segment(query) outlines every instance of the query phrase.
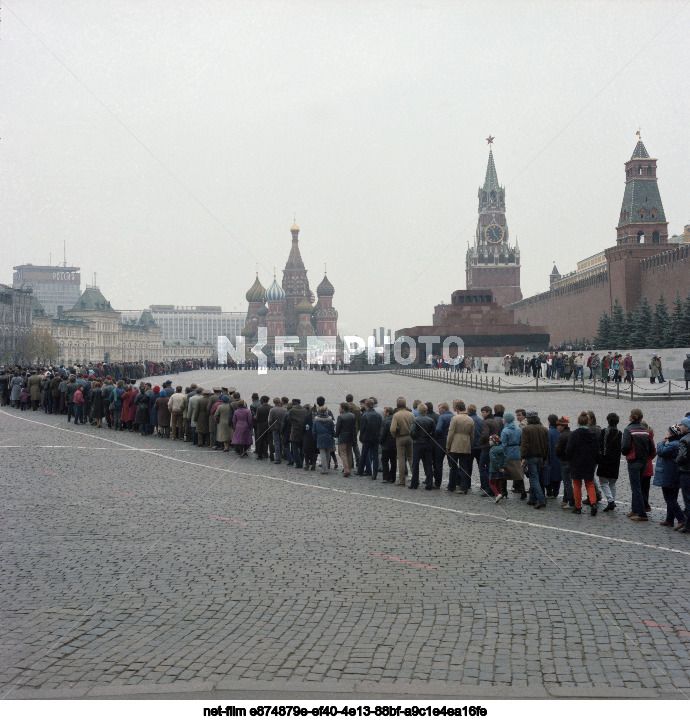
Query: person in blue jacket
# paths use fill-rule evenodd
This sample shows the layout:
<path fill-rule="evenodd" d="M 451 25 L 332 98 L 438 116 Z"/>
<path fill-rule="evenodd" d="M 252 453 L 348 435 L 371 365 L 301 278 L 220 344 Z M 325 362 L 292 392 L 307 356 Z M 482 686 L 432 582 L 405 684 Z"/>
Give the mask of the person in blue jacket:
<path fill-rule="evenodd" d="M 662 441 L 657 444 L 657 459 L 653 484 L 662 488 L 663 494 L 667 509 L 665 520 L 660 525 L 673 527 L 676 520 L 679 526 L 684 526 L 687 520 L 678 502 L 678 498 L 680 487 L 680 474 L 676 462 L 679 450 L 679 441 L 685 429 L 677 425 L 669 427 L 669 434 Z"/>
<path fill-rule="evenodd" d="M 521 460 L 520 451 L 522 432 L 521 428 L 515 424 L 515 415 L 510 412 L 505 412 L 503 416 L 504 426 L 500 436 L 501 443 L 504 449 L 506 461 L 506 467 L 505 474 L 506 480 L 514 480 L 514 489 L 521 493 L 521 499 L 525 500 L 527 496 L 524 483 L 524 477 L 521 466 Z"/>
<path fill-rule="evenodd" d="M 312 426 L 312 433 L 316 441 L 316 445 L 319 451 L 321 459 L 321 475 L 328 474 L 329 458 L 334 445 L 335 424 L 331 415 L 330 415 L 327 407 L 324 405 L 318 408 L 318 413 L 315 417 Z"/>

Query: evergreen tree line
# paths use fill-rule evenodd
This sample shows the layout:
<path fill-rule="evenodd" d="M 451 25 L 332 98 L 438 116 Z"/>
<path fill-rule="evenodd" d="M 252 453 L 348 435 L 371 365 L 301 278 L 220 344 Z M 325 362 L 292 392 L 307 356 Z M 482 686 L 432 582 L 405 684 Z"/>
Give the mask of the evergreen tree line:
<path fill-rule="evenodd" d="M 690 348 L 690 294 L 683 301 L 678 294 L 670 312 L 662 295 L 654 308 L 647 297 L 642 298 L 634 311 L 625 311 L 617 298 L 610 315 L 606 312 L 601 315 L 594 343 L 596 348 L 603 349 L 620 350 L 674 348 Z"/>

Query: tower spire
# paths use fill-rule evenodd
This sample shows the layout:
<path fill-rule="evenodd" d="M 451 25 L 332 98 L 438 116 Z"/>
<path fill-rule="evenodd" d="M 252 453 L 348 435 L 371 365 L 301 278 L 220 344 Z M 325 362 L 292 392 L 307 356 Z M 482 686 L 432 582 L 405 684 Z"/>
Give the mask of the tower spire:
<path fill-rule="evenodd" d="M 486 191 L 497 190 L 500 188 L 496 170 L 492 151 L 493 137 L 489 136 L 488 140 L 490 149 L 485 178 L 483 189 Z"/>

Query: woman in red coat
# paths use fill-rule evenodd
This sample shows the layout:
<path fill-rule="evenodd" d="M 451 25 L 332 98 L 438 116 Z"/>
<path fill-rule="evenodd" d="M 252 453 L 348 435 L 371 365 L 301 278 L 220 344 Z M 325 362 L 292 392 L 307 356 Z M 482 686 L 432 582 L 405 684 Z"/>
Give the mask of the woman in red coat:
<path fill-rule="evenodd" d="M 125 389 L 125 392 L 122 397 L 121 426 L 121 430 L 125 430 L 125 428 L 132 431 L 132 423 L 131 412 L 132 410 L 136 411 L 136 406 L 134 406 L 134 398 L 136 397 L 136 393 L 132 388 L 132 386 L 128 384 Z"/>

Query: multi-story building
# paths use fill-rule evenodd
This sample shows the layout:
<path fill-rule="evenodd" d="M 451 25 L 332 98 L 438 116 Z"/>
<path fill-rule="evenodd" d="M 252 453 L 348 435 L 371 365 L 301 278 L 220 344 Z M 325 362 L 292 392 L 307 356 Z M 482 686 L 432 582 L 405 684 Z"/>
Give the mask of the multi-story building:
<path fill-rule="evenodd" d="M 80 268 L 69 266 L 41 266 L 30 264 L 13 267 L 13 288 L 30 288 L 47 315 L 52 316 L 57 315 L 57 307 L 71 308 L 79 299 L 81 294 L 80 285 Z"/>
<path fill-rule="evenodd" d="M 192 340 L 204 344 L 211 343 L 215 347 L 218 336 L 226 336 L 234 342 L 234 338 L 240 335 L 244 326 L 246 317 L 244 313 L 222 311 L 221 306 L 194 306 L 150 305 L 149 310 L 154 320 L 161 329 L 166 342 Z"/>
<path fill-rule="evenodd" d="M 18 345 L 22 337 L 32 330 L 31 319 L 32 296 L 30 289 L 13 288 L 0 283 L 0 364 L 19 362 Z"/>

